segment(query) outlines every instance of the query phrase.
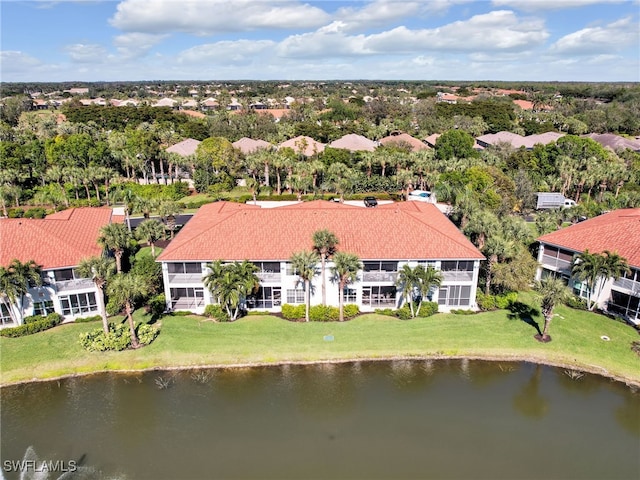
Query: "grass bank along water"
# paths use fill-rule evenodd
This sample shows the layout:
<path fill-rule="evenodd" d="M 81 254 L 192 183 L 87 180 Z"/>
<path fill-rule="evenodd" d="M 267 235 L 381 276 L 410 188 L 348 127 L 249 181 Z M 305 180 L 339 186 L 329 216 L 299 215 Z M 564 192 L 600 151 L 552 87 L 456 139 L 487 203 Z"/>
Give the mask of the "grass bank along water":
<path fill-rule="evenodd" d="M 394 358 L 474 358 L 529 361 L 589 371 L 640 386 L 640 357 L 631 350 L 631 342 L 638 339 L 638 333 L 631 327 L 596 314 L 560 307 L 551 327 L 552 342 L 543 345 L 534 339 L 535 327 L 506 311 L 487 312 L 468 316 L 445 314 L 405 321 L 373 314 L 364 315 L 344 323 L 303 323 L 289 322 L 270 315 L 245 317 L 233 323 L 216 323 L 197 316 L 167 316 L 161 319 L 162 327 L 161 334 L 150 346 L 134 351 L 95 353 L 85 351 L 78 342 L 80 333 L 95 329 L 95 324 L 65 324 L 48 331 L 21 338 L 0 338 L 1 385 L 106 371 L 121 371 L 208 366 L 230 366 Z M 136 313 L 136 321 L 149 321 L 143 311 Z M 533 319 L 541 324 L 539 317 Z"/>

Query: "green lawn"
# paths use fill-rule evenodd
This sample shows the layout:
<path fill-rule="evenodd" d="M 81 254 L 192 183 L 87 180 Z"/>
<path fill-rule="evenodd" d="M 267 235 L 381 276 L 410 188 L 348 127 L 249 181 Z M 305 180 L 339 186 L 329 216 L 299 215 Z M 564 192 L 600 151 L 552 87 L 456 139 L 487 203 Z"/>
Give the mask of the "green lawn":
<path fill-rule="evenodd" d="M 0 338 L 1 384 L 105 370 L 121 370 L 187 366 L 203 366 L 400 357 L 472 357 L 528 360 L 573 367 L 600 373 L 640 385 L 640 357 L 630 350 L 631 341 L 640 339 L 634 328 L 598 315 L 560 307 L 551 327 L 552 343 L 542 344 L 534 340 L 535 328 L 505 311 L 491 312 L 468 316 L 441 314 L 432 317 L 407 321 L 371 314 L 343 323 L 292 323 L 273 316 L 249 316 L 232 323 L 215 323 L 200 317 L 167 316 L 163 318 L 161 334 L 152 345 L 136 351 L 101 353 L 90 353 L 83 350 L 78 343 L 78 334 L 99 327 L 99 323 L 61 325 L 49 331 L 22 338 Z M 141 312 L 135 312 L 139 320 L 147 320 Z M 601 335 L 609 337 L 611 341 L 602 341 Z M 334 336 L 331 342 L 325 336 Z"/>

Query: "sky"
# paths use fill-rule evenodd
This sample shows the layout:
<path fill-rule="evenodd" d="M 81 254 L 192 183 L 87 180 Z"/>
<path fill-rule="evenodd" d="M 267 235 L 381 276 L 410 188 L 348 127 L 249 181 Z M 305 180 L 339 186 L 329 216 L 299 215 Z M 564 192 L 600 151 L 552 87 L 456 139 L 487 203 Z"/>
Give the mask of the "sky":
<path fill-rule="evenodd" d="M 640 81 L 640 0 L 362 0 L 358 1 L 238 0 L 132 0 L 110 1 L 84 0 L 0 0 L 0 82 L 188 80 L 466 80 L 543 81 Z"/>

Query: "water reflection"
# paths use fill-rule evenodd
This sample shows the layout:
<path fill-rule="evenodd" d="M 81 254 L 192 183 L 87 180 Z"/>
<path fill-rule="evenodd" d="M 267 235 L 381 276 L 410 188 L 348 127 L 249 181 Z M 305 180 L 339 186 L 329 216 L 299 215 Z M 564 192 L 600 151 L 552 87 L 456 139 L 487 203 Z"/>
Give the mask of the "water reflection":
<path fill-rule="evenodd" d="M 513 405 L 516 411 L 527 417 L 538 419 L 546 416 L 549 410 L 550 403 L 548 399 L 541 394 L 540 389 L 543 367 L 536 364 L 529 379 L 516 394 L 513 398 Z"/>

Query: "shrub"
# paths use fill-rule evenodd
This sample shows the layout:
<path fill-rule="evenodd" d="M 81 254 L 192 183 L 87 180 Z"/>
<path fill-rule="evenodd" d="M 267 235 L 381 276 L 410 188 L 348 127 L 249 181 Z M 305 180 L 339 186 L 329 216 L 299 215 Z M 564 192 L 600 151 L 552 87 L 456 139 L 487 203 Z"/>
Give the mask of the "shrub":
<path fill-rule="evenodd" d="M 106 311 L 108 315 L 116 315 L 121 313 L 123 309 L 121 305 L 120 305 L 112 299 L 109 299 L 109 300 L 106 305 Z"/>
<path fill-rule="evenodd" d="M 77 318 L 73 321 L 76 323 L 85 323 L 97 321 L 101 321 L 102 317 L 99 315 L 95 315 L 93 316 Z"/>
<path fill-rule="evenodd" d="M 396 310 L 388 308 L 384 308 L 386 309 L 375 309 L 375 313 L 381 315 L 389 316 L 394 317 L 396 316 L 395 311 L 396 313 Z"/>
<path fill-rule="evenodd" d="M 8 209 L 7 214 L 8 214 L 8 218 L 22 218 L 24 215 L 24 211 L 23 209 L 15 208 L 10 208 L 12 209 Z"/>
<path fill-rule="evenodd" d="M 111 351 L 121 351 L 131 347 L 131 339 L 128 324 L 124 322 L 119 324 L 109 326 L 109 333 L 105 333 L 102 328 L 80 334 L 80 343 L 86 350 L 94 352 Z M 140 345 L 142 346 L 150 344 L 159 334 L 159 328 L 147 324 L 143 324 L 137 327 L 137 332 Z"/>
<path fill-rule="evenodd" d="M 583 310 L 587 310 L 587 304 L 585 299 L 572 295 L 567 299 L 566 304 L 569 307 L 574 309 Z"/>
<path fill-rule="evenodd" d="M 164 294 L 160 294 L 153 297 L 148 301 L 147 308 L 147 312 L 151 314 L 152 318 L 156 319 L 162 316 L 166 309 L 166 299 Z"/>
<path fill-rule="evenodd" d="M 498 309 L 506 309 L 514 303 L 517 299 L 517 292 L 509 292 L 509 293 L 498 295 L 496 297 L 496 305 Z"/>
<path fill-rule="evenodd" d="M 221 322 L 225 322 L 229 321 L 229 316 L 225 310 L 223 309 L 221 305 L 217 304 L 210 304 L 205 307 L 204 316 L 214 319 Z"/>
<path fill-rule="evenodd" d="M 487 311 L 499 309 L 508 309 L 517 299 L 517 292 L 510 292 L 505 294 L 495 295 L 486 295 L 478 291 L 476 298 L 479 308 L 484 311 Z"/>
<path fill-rule="evenodd" d="M 309 318 L 310 321 L 322 322 L 337 321 L 339 320 L 339 308 L 331 306 L 321 305 L 315 305 L 310 307 Z"/>
<path fill-rule="evenodd" d="M 395 310 L 394 316 L 402 320 L 407 320 L 412 318 L 410 308 L 408 304 L 405 304 L 404 306 L 400 308 Z"/>
<path fill-rule="evenodd" d="M 25 217 L 23 218 L 30 218 L 41 219 L 45 217 L 46 215 L 46 211 L 45 209 L 40 207 L 35 207 L 37 208 L 32 208 L 25 211 L 23 216 Z"/>
<path fill-rule="evenodd" d="M 454 310 L 452 310 L 449 312 L 457 315 L 472 315 L 476 313 L 472 310 L 456 309 Z"/>
<path fill-rule="evenodd" d="M 192 312 L 185 310 L 178 310 L 171 312 L 171 315 L 174 316 L 187 316 L 192 315 Z"/>
<path fill-rule="evenodd" d="M 37 320 L 19 326 L 0 330 L 0 336 L 15 338 L 40 332 L 51 328 L 61 323 L 63 317 L 57 313 L 51 313 L 45 317 L 41 317 Z"/>
<path fill-rule="evenodd" d="M 37 314 L 35 315 L 27 316 L 23 318 L 23 324 L 28 324 L 39 321 L 46 317 L 42 315 Z"/>
<path fill-rule="evenodd" d="M 299 305 L 283 304 L 281 314 L 286 319 L 292 320 L 296 319 L 300 319 L 305 317 L 305 304 Z"/>
<path fill-rule="evenodd" d="M 345 318 L 352 318 L 356 316 L 360 313 L 358 305 L 354 304 L 346 304 L 348 305 L 344 305 L 344 314 Z"/>
<path fill-rule="evenodd" d="M 420 310 L 419 317 L 428 317 L 438 313 L 438 304 L 435 302 L 423 302 L 421 307 Z"/>

